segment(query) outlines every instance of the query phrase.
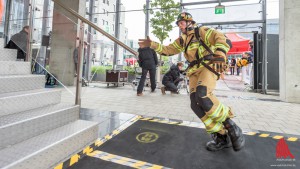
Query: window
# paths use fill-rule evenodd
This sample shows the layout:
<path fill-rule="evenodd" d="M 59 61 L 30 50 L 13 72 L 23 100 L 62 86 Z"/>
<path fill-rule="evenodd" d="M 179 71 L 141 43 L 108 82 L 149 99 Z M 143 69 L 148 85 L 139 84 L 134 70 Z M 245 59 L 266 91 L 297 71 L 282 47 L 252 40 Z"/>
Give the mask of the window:
<path fill-rule="evenodd" d="M 105 4 L 105 0 L 103 0 L 104 5 Z"/>
<path fill-rule="evenodd" d="M 109 5 L 109 0 L 107 0 L 107 5 Z"/>
<path fill-rule="evenodd" d="M 106 20 L 102 19 L 103 23 L 103 25 L 105 25 L 105 21 Z"/>
<path fill-rule="evenodd" d="M 114 3 L 113 8 L 115 12 L 116 8 L 115 4 Z"/>
<path fill-rule="evenodd" d="M 114 32 L 115 31 L 114 28 L 114 24 L 112 24 L 112 28 Z"/>
<path fill-rule="evenodd" d="M 103 11 L 104 15 L 106 11 L 105 10 L 104 8 Z"/>
<path fill-rule="evenodd" d="M 106 25 L 108 25 L 108 21 L 106 21 Z"/>
<path fill-rule="evenodd" d="M 94 33 L 96 36 L 97 32 L 94 28 Z"/>
<path fill-rule="evenodd" d="M 94 23 L 97 23 L 97 18 L 94 18 Z"/>

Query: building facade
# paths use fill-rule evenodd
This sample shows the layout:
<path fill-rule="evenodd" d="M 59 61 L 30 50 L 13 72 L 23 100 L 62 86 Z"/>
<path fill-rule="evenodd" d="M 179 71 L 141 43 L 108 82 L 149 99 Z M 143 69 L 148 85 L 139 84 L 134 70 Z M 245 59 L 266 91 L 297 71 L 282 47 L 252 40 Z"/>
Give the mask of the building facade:
<path fill-rule="evenodd" d="M 116 0 L 94 0 L 93 4 L 94 3 L 92 11 L 93 11 L 92 16 L 92 22 L 111 35 L 115 37 L 115 32 L 116 24 L 115 26 L 116 14 Z M 114 43 L 109 39 L 100 33 L 92 29 L 90 33 L 86 25 L 85 30 L 86 35 L 89 33 L 92 35 L 91 46 L 91 54 L 96 60 L 100 65 L 112 65 L 114 57 Z M 124 25 L 125 19 L 124 13 L 120 12 L 120 19 L 119 28 L 120 32 L 119 35 L 119 40 L 124 43 L 126 43 L 127 37 L 127 30 Z M 121 47 L 119 47 L 119 56 L 117 56 L 117 64 L 123 63 L 124 55 L 124 49 Z M 86 5 L 86 11 L 90 11 L 89 6 L 89 0 L 87 0 Z M 124 12 L 125 8 L 121 3 L 120 10 Z M 85 16 L 88 18 L 88 15 Z"/>

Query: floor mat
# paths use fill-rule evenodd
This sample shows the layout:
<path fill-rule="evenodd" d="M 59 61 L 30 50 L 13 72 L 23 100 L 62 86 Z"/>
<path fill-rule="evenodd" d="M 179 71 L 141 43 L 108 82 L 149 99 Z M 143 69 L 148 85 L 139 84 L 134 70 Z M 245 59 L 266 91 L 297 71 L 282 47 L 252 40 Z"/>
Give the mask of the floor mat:
<path fill-rule="evenodd" d="M 211 136 L 206 133 L 206 129 L 175 125 L 139 120 L 120 133 L 97 148 L 97 150 L 118 156 L 117 158 L 125 157 L 152 164 L 169 168 L 188 169 L 218 169 L 216 168 L 229 169 L 236 168 L 251 169 L 264 168 L 262 169 L 275 168 L 284 168 L 289 167 L 296 168 L 300 166 L 300 156 L 299 141 L 290 141 L 275 139 L 268 137 L 260 137 L 256 135 L 253 136 L 245 135 L 246 139 L 246 143 L 245 148 L 238 152 L 233 151 L 231 147 L 218 152 L 211 152 L 206 150 L 205 146 L 207 142 L 211 140 Z M 79 161 L 81 168 L 88 168 L 89 164 L 83 165 L 84 160 Z M 112 166 L 102 166 L 98 164 L 98 168 L 115 168 Z M 148 168 L 142 165 L 134 168 Z M 288 155 L 286 158 L 277 156 L 279 155 Z M 101 161 L 99 158 L 94 158 L 97 159 Z M 90 159 L 91 157 L 86 157 Z M 90 160 L 94 161 L 98 160 Z"/>

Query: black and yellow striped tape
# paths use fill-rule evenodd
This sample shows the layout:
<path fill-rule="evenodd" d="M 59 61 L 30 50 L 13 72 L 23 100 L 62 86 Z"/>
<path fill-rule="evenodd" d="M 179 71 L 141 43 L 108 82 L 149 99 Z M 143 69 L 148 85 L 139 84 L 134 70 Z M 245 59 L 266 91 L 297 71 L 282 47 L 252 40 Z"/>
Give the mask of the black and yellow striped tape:
<path fill-rule="evenodd" d="M 153 164 L 143 161 L 141 161 L 129 158 L 116 155 L 108 153 L 101 151 L 97 150 L 90 153 L 89 152 L 88 156 L 101 159 L 107 161 L 122 165 L 123 165 L 135 168 L 155 169 L 168 169 L 170 168 L 162 166 L 154 164 Z"/>
<path fill-rule="evenodd" d="M 71 158 L 62 163 L 58 164 L 54 169 L 65 169 L 71 166 L 76 163 L 81 159 L 88 154 L 92 152 L 98 147 L 102 145 L 104 143 L 120 133 L 128 127 L 138 120 L 139 120 L 140 116 L 136 116 L 133 118 L 119 127 L 119 128 L 106 135 L 102 138 L 101 139 L 97 139 L 94 143 L 89 146 L 88 146 L 83 150 L 78 153 L 74 154 Z"/>

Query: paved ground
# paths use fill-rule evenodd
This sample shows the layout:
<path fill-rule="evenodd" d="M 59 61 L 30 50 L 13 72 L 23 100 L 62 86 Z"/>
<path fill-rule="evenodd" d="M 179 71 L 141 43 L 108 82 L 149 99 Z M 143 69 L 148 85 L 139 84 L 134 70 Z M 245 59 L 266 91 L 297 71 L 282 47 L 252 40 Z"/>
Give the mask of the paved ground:
<path fill-rule="evenodd" d="M 289 103 L 281 102 L 278 96 L 247 92 L 243 83 L 239 79 L 241 77 L 227 75 L 225 80 L 219 80 L 215 93 L 223 103 L 232 107 L 236 115 L 235 121 L 245 130 L 258 130 L 281 133 L 296 135 L 300 135 L 300 104 Z M 143 97 L 136 97 L 136 92 L 130 84 L 120 87 L 113 87 L 107 88 L 105 83 L 89 83 L 91 84 L 87 87 L 82 88 L 82 107 L 85 108 L 96 109 L 104 111 L 113 111 L 121 113 L 125 113 L 167 118 L 174 119 L 178 119 L 186 121 L 201 122 L 191 110 L 189 97 L 183 90 L 181 94 L 177 95 L 172 94 L 162 95 L 159 89 L 154 93 L 150 93 L 150 89 L 147 87 Z M 74 103 L 75 97 L 70 92 L 75 93 L 75 87 L 70 87 L 69 91 L 63 90 L 62 102 Z"/>

